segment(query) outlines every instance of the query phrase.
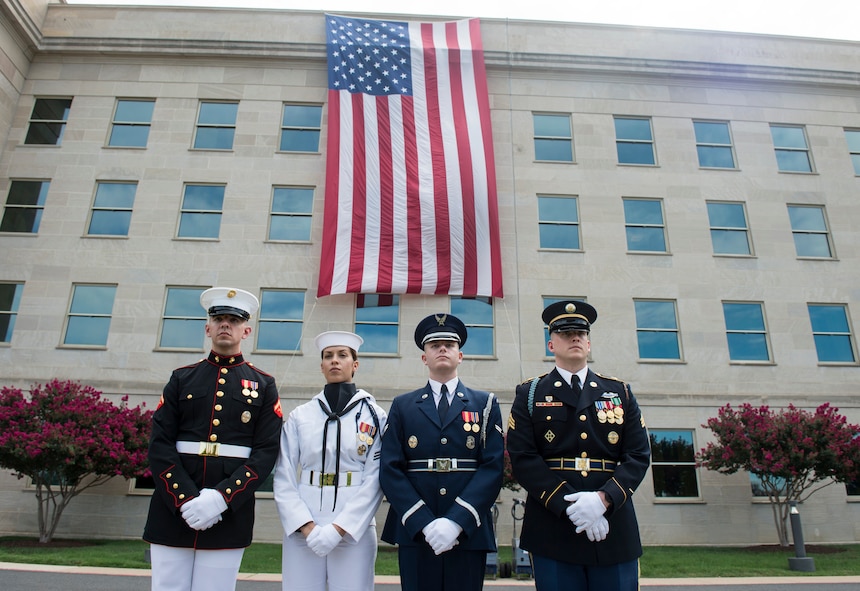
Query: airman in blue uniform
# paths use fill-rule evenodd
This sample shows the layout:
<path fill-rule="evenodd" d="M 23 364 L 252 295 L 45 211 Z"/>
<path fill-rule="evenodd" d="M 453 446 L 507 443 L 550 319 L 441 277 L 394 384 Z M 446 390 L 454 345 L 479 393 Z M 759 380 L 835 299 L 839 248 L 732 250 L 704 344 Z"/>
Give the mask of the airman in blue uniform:
<path fill-rule="evenodd" d="M 429 381 L 424 387 L 396 397 L 392 403 L 382 440 L 380 483 L 390 505 L 382 536 L 383 541 L 397 545 L 402 591 L 473 591 L 482 589 L 487 553 L 496 549 L 491 510 L 502 484 L 504 446 L 499 405 L 493 393 L 468 388 L 457 378 L 457 369 L 463 358 L 461 347 L 466 343 L 467 331 L 461 320 L 449 314 L 434 314 L 421 321 L 414 332 L 415 341 L 429 370 Z"/>

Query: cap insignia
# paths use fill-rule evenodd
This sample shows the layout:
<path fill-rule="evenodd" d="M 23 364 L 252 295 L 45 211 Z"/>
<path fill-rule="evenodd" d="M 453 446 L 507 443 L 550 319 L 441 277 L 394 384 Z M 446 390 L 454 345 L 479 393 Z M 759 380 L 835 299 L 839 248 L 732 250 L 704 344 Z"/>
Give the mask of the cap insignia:
<path fill-rule="evenodd" d="M 568 313 L 572 313 L 576 311 L 576 306 L 572 303 L 568 303 L 565 307 L 565 311 Z"/>
<path fill-rule="evenodd" d="M 447 318 L 447 314 L 442 314 L 441 316 L 439 315 L 435 315 L 435 318 L 439 326 L 444 326 L 446 322 Z"/>

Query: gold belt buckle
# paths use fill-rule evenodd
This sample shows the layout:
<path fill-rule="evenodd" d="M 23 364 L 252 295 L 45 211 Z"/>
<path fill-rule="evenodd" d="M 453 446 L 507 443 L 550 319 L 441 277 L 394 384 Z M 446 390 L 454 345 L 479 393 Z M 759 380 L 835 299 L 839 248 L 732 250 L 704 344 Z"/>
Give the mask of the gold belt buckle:
<path fill-rule="evenodd" d="M 590 471 L 590 463 L 588 458 L 576 457 L 578 458 L 574 458 L 575 465 L 574 466 L 575 470 L 580 471 Z"/>
<path fill-rule="evenodd" d="M 200 446 L 199 448 L 198 455 L 203 456 L 218 457 L 219 453 L 220 443 L 214 442 L 200 442 Z"/>
<path fill-rule="evenodd" d="M 320 475 L 320 486 L 333 486 L 335 483 L 335 473 L 325 473 Z"/>
<path fill-rule="evenodd" d="M 436 461 L 436 472 L 450 472 L 451 468 L 451 458 L 438 458 Z"/>

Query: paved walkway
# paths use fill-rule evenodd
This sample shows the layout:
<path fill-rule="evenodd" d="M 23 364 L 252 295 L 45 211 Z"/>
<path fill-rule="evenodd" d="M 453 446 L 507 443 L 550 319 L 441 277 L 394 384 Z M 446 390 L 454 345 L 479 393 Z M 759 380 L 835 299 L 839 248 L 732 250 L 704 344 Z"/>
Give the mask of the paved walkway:
<path fill-rule="evenodd" d="M 150 569 L 129 569 L 40 565 L 0 562 L 0 588 L 4 591 L 137 591 L 150 591 Z M 860 591 L 860 576 L 840 577 L 807 575 L 763 578 L 730 577 L 713 579 L 697 578 L 642 579 L 641 584 L 643 591 L 767 591 Z M 242 573 L 236 591 L 280 591 L 281 574 L 250 574 Z M 484 586 L 489 591 L 527 591 L 534 588 L 533 580 L 501 579 L 487 579 Z M 376 576 L 376 591 L 400 591 L 399 578 L 395 576 Z"/>

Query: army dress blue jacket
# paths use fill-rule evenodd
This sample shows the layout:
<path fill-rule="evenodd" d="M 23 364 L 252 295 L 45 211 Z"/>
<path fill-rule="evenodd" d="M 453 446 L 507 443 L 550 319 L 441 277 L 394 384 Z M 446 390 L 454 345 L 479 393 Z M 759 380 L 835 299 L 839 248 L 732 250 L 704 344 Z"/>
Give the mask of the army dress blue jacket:
<path fill-rule="evenodd" d="M 244 360 L 243 356 L 221 357 L 212 352 L 208 357 L 194 364 L 174 370 L 165 388 L 158 408 L 154 413 L 149 452 L 150 465 L 155 485 L 143 536 L 146 541 L 167 546 L 202 549 L 223 549 L 247 547 L 251 543 L 254 523 L 255 491 L 271 472 L 278 456 L 282 414 L 275 379 Z M 193 530 L 181 517 L 180 506 L 197 496 L 201 488 L 214 488 L 222 494 L 228 507 L 219 523 L 204 531 Z M 250 448 L 247 458 L 224 455 L 203 455 L 177 452 L 177 441 L 200 444 L 205 442 Z M 206 453 L 217 452 L 214 445 Z"/>
<path fill-rule="evenodd" d="M 502 485 L 504 447 L 499 404 L 493 394 L 469 388 L 459 381 L 445 420 L 440 421 L 430 385 L 396 397 L 391 406 L 382 440 L 380 483 L 390 506 L 381 538 L 388 543 L 409 546 L 425 544 L 422 529 L 436 518 L 447 517 L 464 528 L 453 551 L 462 550 L 495 550 L 496 544 L 491 511 Z"/>
<path fill-rule="evenodd" d="M 605 566 L 634 560 L 643 554 L 632 497 L 650 465 L 650 442 L 638 404 L 626 382 L 602 376 L 589 369 L 577 401 L 574 392 L 556 369 L 545 375 L 528 380 L 517 387 L 509 421 L 506 439 L 514 478 L 528 492 L 520 542 L 522 548 L 539 555 L 568 563 Z M 610 526 L 607 538 L 600 542 L 590 542 L 585 532 L 577 534 L 566 513 L 569 503 L 562 497 L 578 491 L 603 491 L 613 502 L 606 515 Z"/>

